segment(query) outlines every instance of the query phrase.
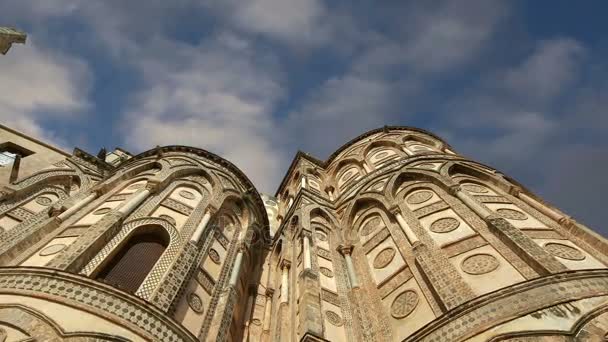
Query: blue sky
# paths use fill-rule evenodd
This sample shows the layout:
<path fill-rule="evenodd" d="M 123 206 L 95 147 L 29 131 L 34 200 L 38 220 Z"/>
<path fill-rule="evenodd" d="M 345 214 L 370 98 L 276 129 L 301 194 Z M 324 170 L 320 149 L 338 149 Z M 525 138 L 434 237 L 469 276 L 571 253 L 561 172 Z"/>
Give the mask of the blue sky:
<path fill-rule="evenodd" d="M 15 45 L 8 55 L 0 57 L 0 121 L 70 150 L 75 145 L 96 154 L 98 148 L 119 146 L 137 153 L 160 144 L 183 144 L 197 146 L 222 155 L 244 169 L 261 191 L 273 193 L 298 148 L 321 158 L 364 131 L 387 124 L 418 126 L 444 137 L 458 152 L 503 171 L 578 219 L 608 236 L 608 210 L 604 209 L 608 161 L 608 115 L 608 41 L 607 2 L 535 1 L 464 0 L 458 1 L 368 1 L 351 2 L 312 0 L 182 0 L 168 1 L 0 0 L 0 25 L 19 27 L 29 33 L 27 45 Z"/>

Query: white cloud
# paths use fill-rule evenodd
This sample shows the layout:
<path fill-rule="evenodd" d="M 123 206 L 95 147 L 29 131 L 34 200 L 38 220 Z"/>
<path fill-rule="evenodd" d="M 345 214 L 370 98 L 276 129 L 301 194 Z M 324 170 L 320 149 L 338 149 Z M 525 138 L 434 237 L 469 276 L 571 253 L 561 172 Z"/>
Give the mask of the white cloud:
<path fill-rule="evenodd" d="M 0 67 L 2 78 L 0 85 L 0 119 L 4 124 L 33 135 L 44 140 L 51 140 L 55 143 L 62 144 L 52 131 L 42 127 L 41 123 L 43 119 L 54 118 L 65 120 L 73 119 L 88 106 L 88 92 L 91 82 L 91 73 L 87 65 L 81 60 L 74 57 L 56 53 L 40 47 L 35 40 L 29 39 L 26 45 L 14 45 L 7 55 L 0 57 Z"/>
<path fill-rule="evenodd" d="M 217 38 L 213 38 L 196 47 L 174 46 L 173 51 L 180 51 L 179 61 L 149 58 L 141 63 L 140 68 L 145 77 L 146 86 L 135 96 L 135 101 L 125 115 L 126 123 L 124 131 L 129 147 L 139 150 L 148 149 L 156 145 L 182 144 L 196 146 L 209 150 L 233 162 L 243 170 L 261 190 L 271 191 L 280 175 L 281 162 L 285 156 L 279 155 L 282 149 L 272 143 L 276 127 L 272 115 L 274 107 L 284 96 L 285 91 L 281 82 L 283 76 L 273 60 L 262 52 L 252 49 L 246 41 L 223 34 Z"/>

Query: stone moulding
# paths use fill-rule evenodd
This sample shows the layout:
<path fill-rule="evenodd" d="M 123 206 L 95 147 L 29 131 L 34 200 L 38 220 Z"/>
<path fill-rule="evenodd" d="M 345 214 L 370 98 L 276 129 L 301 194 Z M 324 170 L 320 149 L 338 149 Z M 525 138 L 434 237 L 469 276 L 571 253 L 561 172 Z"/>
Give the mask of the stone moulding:
<path fill-rule="evenodd" d="M 558 304 L 595 296 L 608 295 L 608 269 L 569 271 L 538 278 L 495 291 L 469 301 L 451 310 L 408 337 L 405 341 L 461 341 L 493 327 L 529 313 Z"/>
<path fill-rule="evenodd" d="M 182 326 L 150 303 L 127 293 L 85 277 L 61 271 L 38 268 L 20 267 L 0 267 L 0 294 L 9 294 L 33 297 L 58 303 L 91 313 L 104 318 L 128 329 L 148 340 L 163 341 L 198 341 L 195 337 Z"/>

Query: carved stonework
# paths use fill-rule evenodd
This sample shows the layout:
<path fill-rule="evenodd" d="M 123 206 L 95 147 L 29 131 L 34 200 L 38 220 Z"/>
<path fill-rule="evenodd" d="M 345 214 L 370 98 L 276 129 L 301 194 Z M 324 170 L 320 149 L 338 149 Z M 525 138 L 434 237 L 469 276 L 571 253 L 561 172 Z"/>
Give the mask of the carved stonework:
<path fill-rule="evenodd" d="M 172 217 L 168 215 L 160 215 L 159 218 L 161 218 L 167 221 L 173 225 L 174 227 L 176 224 L 176 220 Z"/>
<path fill-rule="evenodd" d="M 220 256 L 216 250 L 212 248 L 209 252 L 209 257 L 214 263 L 219 265 L 221 262 Z"/>
<path fill-rule="evenodd" d="M 343 321 L 341 317 L 336 313 L 332 311 L 328 310 L 324 312 L 326 313 L 325 314 L 327 319 L 332 325 L 337 326 L 339 327 L 343 325 Z"/>
<path fill-rule="evenodd" d="M 440 218 L 432 223 L 430 227 L 430 230 L 435 233 L 447 233 L 457 229 L 459 227 L 460 223 L 461 222 L 454 218 Z"/>
<path fill-rule="evenodd" d="M 418 191 L 408 196 L 406 200 L 408 204 L 410 204 L 414 205 L 423 203 L 431 199 L 433 195 L 432 192 L 425 190 L 421 190 L 423 191 Z"/>
<path fill-rule="evenodd" d="M 380 217 L 376 216 L 366 221 L 360 231 L 361 236 L 366 236 L 370 234 L 378 228 L 382 222 Z"/>
<path fill-rule="evenodd" d="M 395 256 L 396 252 L 394 248 L 390 247 L 388 247 L 379 252 L 375 258 L 373 262 L 373 266 L 377 269 L 381 269 L 386 267 L 391 263 Z"/>
<path fill-rule="evenodd" d="M 484 187 L 478 185 L 470 184 L 464 184 L 466 185 L 462 185 L 462 188 L 467 191 L 473 193 L 487 193 L 490 191 Z"/>
<path fill-rule="evenodd" d="M 191 200 L 195 199 L 195 195 L 190 191 L 186 190 L 182 190 L 177 194 L 182 197 L 186 199 Z"/>
<path fill-rule="evenodd" d="M 320 273 L 327 277 L 332 278 L 334 277 L 333 272 L 329 269 L 325 267 L 320 267 L 319 272 L 320 270 Z"/>
<path fill-rule="evenodd" d="M 51 205 L 53 201 L 49 198 L 45 196 L 40 196 L 36 198 L 36 203 L 43 206 L 47 206 Z"/>
<path fill-rule="evenodd" d="M 419 300 L 419 296 L 415 291 L 411 290 L 407 290 L 396 297 L 391 305 L 391 315 L 397 319 L 401 319 L 406 317 L 413 312 L 418 304 Z"/>
<path fill-rule="evenodd" d="M 501 208 L 496 210 L 497 213 L 504 218 L 508 219 L 517 220 L 525 220 L 527 219 L 527 215 L 520 211 L 512 209 L 506 208 Z"/>
<path fill-rule="evenodd" d="M 498 268 L 500 264 L 497 259 L 493 256 L 489 254 L 475 254 L 465 258 L 462 262 L 461 267 L 464 272 L 474 275 L 478 275 L 488 273 L 493 271 Z"/>
<path fill-rule="evenodd" d="M 585 259 L 586 257 L 581 251 L 575 248 L 565 244 L 557 243 L 548 243 L 544 245 L 544 249 L 553 255 L 564 259 L 571 260 L 580 261 Z"/>
<path fill-rule="evenodd" d="M 63 244 L 53 244 L 55 245 L 51 245 L 45 248 L 38 253 L 41 256 L 46 256 L 53 255 L 60 252 L 61 251 L 67 247 L 67 245 Z"/>
<path fill-rule="evenodd" d="M 113 209 L 109 208 L 105 207 L 106 208 L 100 208 L 94 211 L 93 214 L 94 215 L 104 215 L 111 211 Z"/>
<path fill-rule="evenodd" d="M 204 306 L 202 300 L 198 295 L 194 293 L 190 293 L 188 296 L 188 303 L 191 309 L 197 313 L 203 313 L 204 310 Z"/>

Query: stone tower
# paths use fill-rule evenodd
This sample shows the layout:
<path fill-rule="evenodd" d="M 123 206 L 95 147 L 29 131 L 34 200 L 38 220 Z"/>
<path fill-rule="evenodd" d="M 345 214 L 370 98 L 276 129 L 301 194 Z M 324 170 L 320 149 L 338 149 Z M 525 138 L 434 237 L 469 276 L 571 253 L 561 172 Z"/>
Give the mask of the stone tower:
<path fill-rule="evenodd" d="M 0 171 L 18 176 L 3 180 L 0 215 L 0 341 L 40 340 L 173 341 L 606 341 L 608 328 L 608 244 L 605 239 L 549 205 L 497 170 L 458 155 L 448 144 L 429 132 L 409 127 L 386 127 L 368 132 L 347 143 L 324 161 L 298 152 L 274 196 L 260 195 L 244 173 L 223 158 L 198 148 L 183 146 L 158 147 L 135 156 L 120 149 L 94 156 L 76 148 L 70 155 L 6 127 L 0 127 Z M 16 172 L 11 157 L 21 165 Z"/>

